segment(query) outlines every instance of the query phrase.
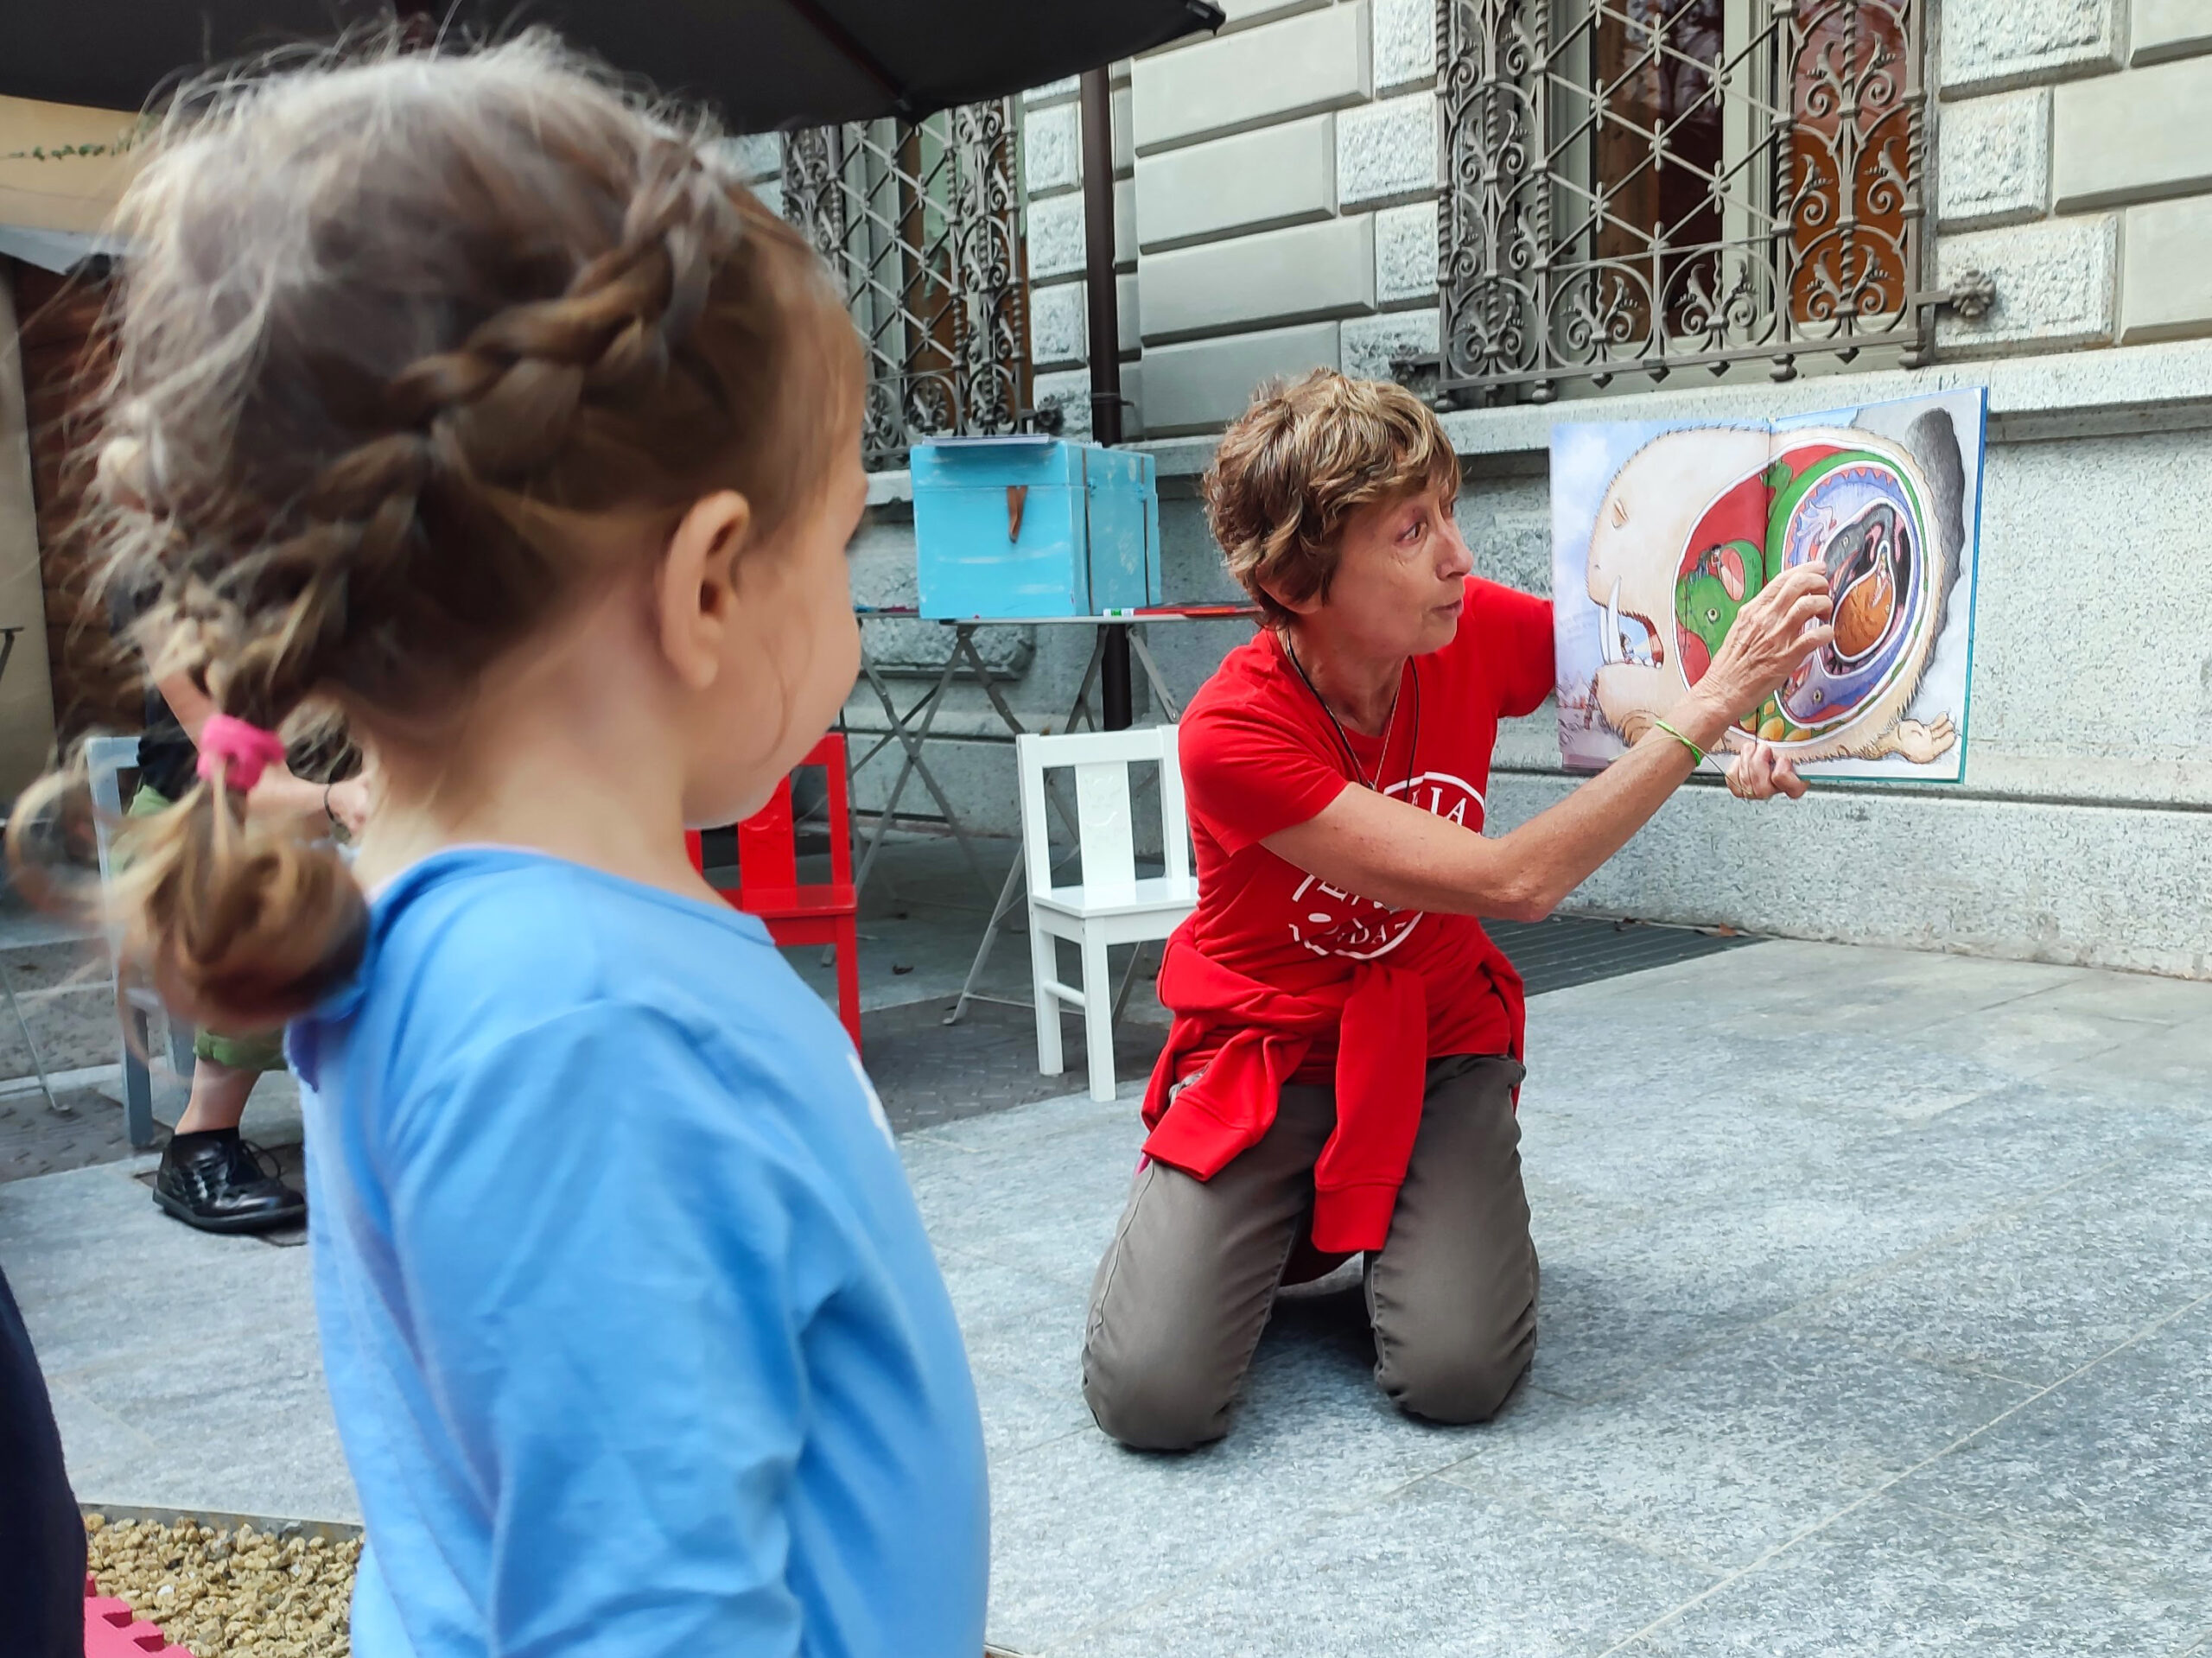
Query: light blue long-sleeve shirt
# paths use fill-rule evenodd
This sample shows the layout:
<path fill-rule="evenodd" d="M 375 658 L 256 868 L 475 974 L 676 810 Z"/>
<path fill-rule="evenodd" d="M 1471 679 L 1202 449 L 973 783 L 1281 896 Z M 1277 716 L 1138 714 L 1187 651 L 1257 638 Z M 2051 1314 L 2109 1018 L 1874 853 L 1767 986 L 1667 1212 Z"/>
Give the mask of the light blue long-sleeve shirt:
<path fill-rule="evenodd" d="M 842 1031 L 749 918 L 534 854 L 469 848 L 441 854 L 404 875 L 374 903 L 369 954 L 353 987 L 291 1030 L 291 1055 L 307 1088 L 308 1166 L 317 1303 L 328 1383 L 368 1533 L 352 1629 L 356 1658 L 697 1658 L 710 1653 L 758 1658 L 973 1658 L 981 1649 L 988 1547 L 982 1434 L 960 1334 L 875 1097 Z"/>

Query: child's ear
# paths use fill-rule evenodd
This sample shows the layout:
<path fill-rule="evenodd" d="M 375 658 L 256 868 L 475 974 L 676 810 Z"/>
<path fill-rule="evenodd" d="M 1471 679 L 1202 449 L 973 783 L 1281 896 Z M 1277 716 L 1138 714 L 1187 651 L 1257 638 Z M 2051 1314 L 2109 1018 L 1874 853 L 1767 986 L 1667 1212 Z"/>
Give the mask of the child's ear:
<path fill-rule="evenodd" d="M 689 509 L 670 539 L 657 581 L 655 595 L 662 651 L 681 682 L 694 690 L 703 690 L 714 683 L 723 668 L 728 634 L 737 620 L 736 564 L 746 550 L 752 528 L 750 502 L 737 492 L 723 491 L 702 498 Z"/>

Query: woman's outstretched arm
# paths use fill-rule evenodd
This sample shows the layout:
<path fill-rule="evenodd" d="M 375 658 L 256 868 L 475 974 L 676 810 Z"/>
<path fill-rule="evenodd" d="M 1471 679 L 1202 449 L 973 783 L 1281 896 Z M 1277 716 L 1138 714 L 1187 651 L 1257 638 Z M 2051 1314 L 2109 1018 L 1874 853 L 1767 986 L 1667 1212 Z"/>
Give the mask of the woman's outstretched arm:
<path fill-rule="evenodd" d="M 1278 855 L 1336 887 L 1392 907 L 1525 920 L 1541 918 L 1634 836 L 1690 774 L 1693 757 L 1682 743 L 1655 727 L 1621 759 L 1555 805 L 1507 835 L 1492 839 L 1370 790 L 1348 786 L 1313 818 L 1267 837 L 1263 843 Z M 1802 567 L 1775 582 L 1746 605 L 1701 683 L 1667 715 L 1668 722 L 1701 748 L 1711 748 L 1728 728 L 1774 691 L 1808 652 L 1828 641 L 1830 603 L 1824 572 Z"/>

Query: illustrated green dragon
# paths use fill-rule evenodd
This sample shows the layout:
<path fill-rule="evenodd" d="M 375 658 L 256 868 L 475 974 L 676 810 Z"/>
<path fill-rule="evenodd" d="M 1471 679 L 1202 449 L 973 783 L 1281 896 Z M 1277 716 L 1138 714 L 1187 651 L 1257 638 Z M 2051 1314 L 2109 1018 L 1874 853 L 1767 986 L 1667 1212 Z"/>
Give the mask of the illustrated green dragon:
<path fill-rule="evenodd" d="M 1771 500 L 1765 544 L 1738 538 L 1706 549 L 1677 583 L 1675 603 L 1677 624 L 1705 645 L 1708 659 L 1718 651 L 1744 606 L 1781 573 L 1769 564 L 1782 558 L 1783 528 L 1799 499 L 1820 474 L 1848 460 L 1840 454 L 1816 462 L 1802 474 L 1794 474 L 1786 461 L 1777 461 L 1761 480 Z M 1783 715 L 1777 692 L 1743 721 L 1743 728 L 1770 741 L 1802 738 Z"/>

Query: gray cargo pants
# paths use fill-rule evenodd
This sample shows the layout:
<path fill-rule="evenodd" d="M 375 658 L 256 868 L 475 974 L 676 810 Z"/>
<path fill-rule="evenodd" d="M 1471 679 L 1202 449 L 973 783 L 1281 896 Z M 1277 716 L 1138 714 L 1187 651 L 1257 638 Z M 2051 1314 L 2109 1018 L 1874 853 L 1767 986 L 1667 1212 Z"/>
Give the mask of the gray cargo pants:
<path fill-rule="evenodd" d="M 1205 1183 L 1154 1161 L 1142 1165 L 1093 1286 L 1084 1350 L 1084 1394 L 1103 1430 L 1139 1449 L 1185 1450 L 1223 1437 L 1247 1367 L 1269 1316 L 1284 1266 L 1311 1218 L 1313 1166 L 1336 1122 L 1333 1089 L 1291 1084 L 1283 1089 L 1275 1121 L 1265 1137 Z M 1486 1421 L 1498 1410 L 1534 1356 L 1538 1271 L 1521 1172 L 1512 1093 L 1525 1072 L 1504 1056 L 1452 1056 L 1429 1064 L 1421 1121 L 1383 1249 L 1365 1259 L 1365 1293 L 1377 1351 L 1376 1378 L 1390 1398 L 1409 1413 L 1446 1423 Z"/>

